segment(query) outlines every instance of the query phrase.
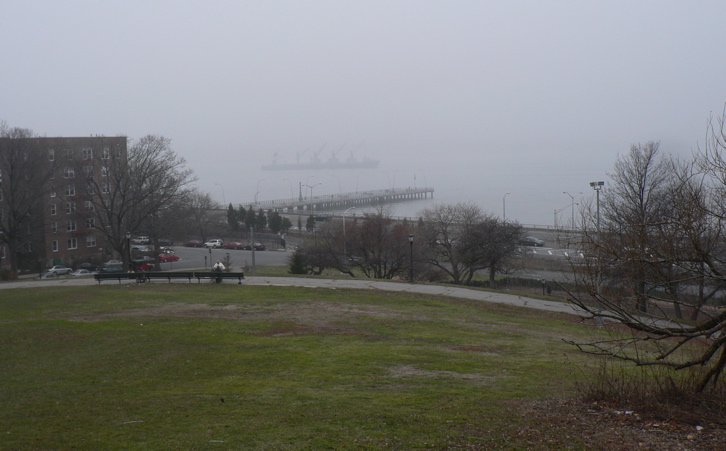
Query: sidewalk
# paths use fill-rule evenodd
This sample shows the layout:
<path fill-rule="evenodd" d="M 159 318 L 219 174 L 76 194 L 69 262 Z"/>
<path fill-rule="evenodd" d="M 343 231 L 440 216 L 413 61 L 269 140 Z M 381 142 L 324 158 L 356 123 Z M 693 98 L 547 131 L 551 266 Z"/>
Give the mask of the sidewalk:
<path fill-rule="evenodd" d="M 512 294 L 471 289 L 462 287 L 384 281 L 368 279 L 329 279 L 282 277 L 247 276 L 242 280 L 242 285 L 295 287 L 341 289 L 366 289 L 386 291 L 418 293 L 428 295 L 436 295 L 447 296 L 536 309 L 546 311 L 577 314 L 579 310 L 570 303 L 538 299 Z M 94 278 L 57 278 L 59 279 L 27 280 L 0 283 L 0 289 L 26 288 L 56 286 L 72 286 L 99 285 Z M 102 285 L 119 284 L 115 281 L 104 281 Z M 136 284 L 132 281 L 123 281 L 121 285 Z M 232 283 L 225 280 L 223 283 Z"/>

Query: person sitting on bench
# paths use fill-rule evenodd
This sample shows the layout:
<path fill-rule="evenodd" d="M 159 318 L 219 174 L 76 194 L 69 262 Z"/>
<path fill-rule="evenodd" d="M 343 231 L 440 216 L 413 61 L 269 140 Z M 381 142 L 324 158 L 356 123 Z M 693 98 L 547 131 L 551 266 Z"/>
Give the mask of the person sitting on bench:
<path fill-rule="evenodd" d="M 216 283 L 221 283 L 222 277 L 221 279 L 221 272 L 225 270 L 225 266 L 224 265 L 221 261 L 217 260 L 217 261 L 213 266 L 213 271 L 220 274 L 216 279 Z"/>

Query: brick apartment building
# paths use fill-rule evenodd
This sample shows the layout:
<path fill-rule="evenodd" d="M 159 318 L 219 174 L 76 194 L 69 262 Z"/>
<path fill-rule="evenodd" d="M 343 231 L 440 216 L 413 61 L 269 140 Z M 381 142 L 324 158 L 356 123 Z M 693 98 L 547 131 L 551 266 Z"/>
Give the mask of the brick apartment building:
<path fill-rule="evenodd" d="M 0 184 L 11 182 L 13 176 L 18 180 L 19 174 L 11 174 L 12 170 L 26 172 L 25 180 L 36 178 L 32 183 L 26 183 L 26 189 L 32 191 L 33 208 L 29 210 L 27 224 L 23 223 L 23 232 L 21 242 L 16 243 L 20 268 L 33 270 L 58 264 L 69 266 L 83 262 L 100 262 L 112 257 L 99 227 L 96 207 L 112 187 L 107 165 L 112 153 L 125 159 L 127 154 L 127 137 L 92 137 L 21 138 L 13 142 L 7 138 L 0 138 L 0 152 L 12 152 L 11 146 L 28 166 L 22 170 L 22 161 L 14 166 L 6 159 L 0 158 Z M 9 187 L 0 187 L 0 221 L 7 221 L 10 208 Z M 0 242 L 0 267 L 8 267 L 10 254 L 5 243 Z"/>

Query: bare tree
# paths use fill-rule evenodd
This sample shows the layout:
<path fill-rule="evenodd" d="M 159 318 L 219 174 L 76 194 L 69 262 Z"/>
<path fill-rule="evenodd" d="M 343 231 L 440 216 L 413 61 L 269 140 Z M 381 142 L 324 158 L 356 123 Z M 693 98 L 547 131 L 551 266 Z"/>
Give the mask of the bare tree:
<path fill-rule="evenodd" d="M 596 229 L 596 211 L 586 210 L 586 225 L 582 231 L 584 247 L 591 257 L 584 264 L 574 265 L 579 291 L 571 293 L 573 302 L 589 317 L 628 326 L 630 333 L 614 333 L 606 339 L 575 343 L 579 348 L 591 353 L 610 356 L 645 366 L 655 365 L 681 369 L 698 367 L 703 369 L 696 389 L 702 392 L 710 383 L 716 384 L 726 364 L 726 311 L 706 307 L 706 302 L 717 298 L 726 281 L 726 245 L 724 238 L 726 176 L 724 120 L 712 120 L 705 148 L 695 154 L 693 162 L 681 162 L 658 158 L 656 143 L 633 147 L 626 157 L 617 160 L 611 186 L 604 190 L 603 219 L 600 234 Z M 682 310 L 692 310 L 691 321 L 682 320 Z"/>
<path fill-rule="evenodd" d="M 512 267 L 511 261 L 518 251 L 518 244 L 523 234 L 523 228 L 516 222 L 505 222 L 491 215 L 485 215 L 483 219 L 468 228 L 457 245 L 458 252 L 461 256 L 461 261 L 465 263 L 467 268 L 464 283 L 470 283 L 476 271 L 488 269 L 490 286 L 494 285 L 496 273 L 504 273 Z"/>
<path fill-rule="evenodd" d="M 191 220 L 190 226 L 193 228 L 195 234 L 199 235 L 203 241 L 209 238 L 209 234 L 214 227 L 216 220 L 213 211 L 221 207 L 212 198 L 208 193 L 203 193 L 197 190 L 194 190 L 187 193 L 181 201 L 188 216 Z"/>
<path fill-rule="evenodd" d="M 429 263 L 443 271 L 451 277 L 454 283 L 469 284 L 477 271 L 488 269 L 490 281 L 493 282 L 496 273 L 505 271 L 510 267 L 509 263 L 516 252 L 522 233 L 522 227 L 515 222 L 505 222 L 492 215 L 484 213 L 479 207 L 472 204 L 459 203 L 452 205 L 438 205 L 422 212 L 422 223 L 427 246 L 427 255 Z"/>
<path fill-rule="evenodd" d="M 396 276 L 404 275 L 409 268 L 410 247 L 408 237 L 413 232 L 408 224 L 393 220 L 390 215 L 390 211 L 383 206 L 379 206 L 375 213 L 365 213 L 362 218 L 354 221 L 348 228 L 346 232 L 347 260 L 348 265 L 360 269 L 367 277 L 379 279 L 390 279 Z M 342 249 L 337 253 L 342 255 Z M 338 240 L 342 245 L 342 239 Z"/>
<path fill-rule="evenodd" d="M 480 208 L 472 204 L 463 203 L 455 204 L 441 204 L 424 210 L 420 213 L 423 220 L 425 238 L 427 246 L 427 259 L 430 264 L 440 269 L 450 276 L 455 284 L 463 283 L 471 272 L 469 264 L 459 252 L 460 248 L 457 243 L 469 232 L 474 225 L 480 223 L 485 217 Z"/>
<path fill-rule="evenodd" d="M 126 261 L 128 252 L 126 235 L 147 232 L 147 228 L 155 229 L 163 211 L 185 194 L 188 185 L 195 180 L 192 171 L 186 167 L 186 162 L 171 149 L 171 140 L 160 136 L 148 135 L 132 143 L 127 153 L 120 149 L 109 145 L 101 136 L 91 150 L 93 157 L 80 162 L 82 172 L 86 177 L 87 189 L 85 195 L 86 202 L 91 202 L 83 215 L 93 214 L 96 220 L 94 226 L 106 239 L 107 245 L 114 250 Z"/>
<path fill-rule="evenodd" d="M 46 152 L 43 152 L 37 140 L 27 139 L 35 137 L 31 130 L 20 128 L 10 128 L 3 121 L 0 125 L 0 241 L 6 248 L 11 270 L 17 271 L 24 256 L 35 261 L 35 252 L 42 250 L 33 248 L 34 244 L 42 246 L 43 242 L 42 238 L 44 225 L 42 219 L 43 199 L 48 193 L 48 182 L 53 172 L 53 168 Z"/>

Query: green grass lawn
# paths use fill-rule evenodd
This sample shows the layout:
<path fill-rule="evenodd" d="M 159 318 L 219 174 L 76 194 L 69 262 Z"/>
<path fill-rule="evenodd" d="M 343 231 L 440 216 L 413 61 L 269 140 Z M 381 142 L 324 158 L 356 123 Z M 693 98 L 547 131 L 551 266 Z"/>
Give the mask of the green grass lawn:
<path fill-rule="evenodd" d="M 0 294 L 0 449 L 392 449 L 415 449 L 477 446 L 509 448 L 520 446 L 513 431 L 529 420 L 512 408 L 514 400 L 570 396 L 585 357 L 561 341 L 588 333 L 573 317 L 465 300 L 389 292 L 199 284 L 110 285 L 102 286 L 2 290 Z"/>

